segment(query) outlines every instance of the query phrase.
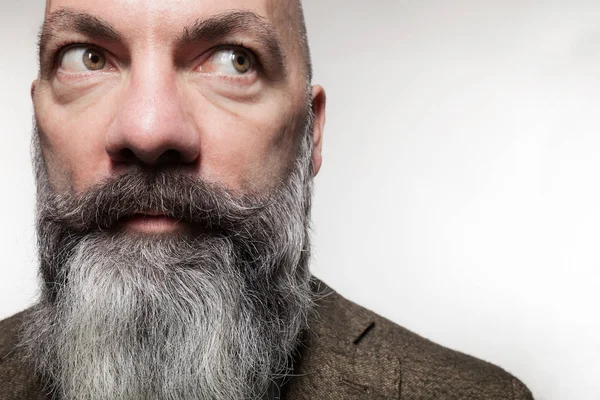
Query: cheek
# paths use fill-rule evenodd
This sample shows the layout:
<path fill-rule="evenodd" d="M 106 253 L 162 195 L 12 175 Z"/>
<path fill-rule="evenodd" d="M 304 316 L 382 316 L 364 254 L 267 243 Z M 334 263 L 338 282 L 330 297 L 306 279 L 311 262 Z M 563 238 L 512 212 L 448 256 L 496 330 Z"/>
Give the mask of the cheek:
<path fill-rule="evenodd" d="M 201 165 L 202 175 L 208 179 L 226 184 L 228 187 L 245 192 L 266 190 L 276 184 L 282 177 L 288 168 L 295 153 L 298 135 L 294 126 L 294 119 L 290 117 L 291 104 L 284 98 L 273 97 L 268 102 L 249 105 L 223 101 L 214 103 L 210 115 L 206 115 L 202 138 Z"/>
<path fill-rule="evenodd" d="M 199 161 L 197 173 L 205 179 L 222 184 L 230 189 L 248 192 L 267 190 L 277 184 L 291 165 L 299 142 L 297 110 L 298 101 L 282 91 L 270 90 L 254 102 L 240 102 L 220 96 L 209 90 L 198 91 L 196 87 L 188 86 L 188 90 L 182 90 L 179 95 L 185 97 L 181 103 L 188 105 L 179 116 L 191 120 L 195 126 L 194 133 L 200 137 Z M 123 113 L 124 92 L 113 85 L 105 85 L 96 90 L 88 90 L 83 94 L 77 93 L 68 98 L 59 90 L 51 90 L 47 87 L 37 91 L 34 103 L 42 137 L 42 148 L 49 175 L 50 183 L 58 192 L 80 193 L 115 173 L 115 167 L 105 148 L 106 135 L 119 113 Z"/>
<path fill-rule="evenodd" d="M 40 130 L 42 150 L 48 171 L 48 177 L 51 185 L 56 191 L 61 192 L 79 193 L 108 175 L 109 161 L 104 148 L 104 133 L 108 125 L 111 103 L 111 99 L 102 96 L 95 98 L 83 98 L 79 101 L 65 105 L 40 95 L 36 102 L 35 110 Z"/>

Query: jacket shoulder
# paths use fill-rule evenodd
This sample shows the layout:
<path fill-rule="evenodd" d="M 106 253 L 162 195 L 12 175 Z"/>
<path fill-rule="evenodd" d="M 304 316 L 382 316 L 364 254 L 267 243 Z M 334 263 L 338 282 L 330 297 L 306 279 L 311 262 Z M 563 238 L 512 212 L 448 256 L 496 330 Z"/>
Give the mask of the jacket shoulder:
<path fill-rule="evenodd" d="M 321 282 L 316 281 L 317 288 L 316 314 L 312 324 L 311 334 L 303 356 L 312 357 L 306 353 L 319 352 L 321 361 L 325 363 L 344 362 L 359 367 L 349 369 L 347 365 L 334 367 L 342 371 L 343 377 L 337 377 L 343 381 L 353 382 L 356 388 L 369 388 L 373 396 L 356 398 L 449 399 L 533 399 L 531 393 L 520 381 L 504 370 L 492 364 L 436 344 L 342 297 Z M 323 354 L 338 353 L 338 358 L 323 359 Z M 345 358 L 340 358 L 339 353 L 346 354 Z"/>
<path fill-rule="evenodd" d="M 24 311 L 1 321 L 0 322 L 0 397 L 4 400 L 42 400 L 47 398 L 43 394 L 42 388 L 35 376 L 34 369 L 28 363 L 25 358 L 23 349 L 20 345 L 19 335 L 23 322 L 29 311 Z"/>

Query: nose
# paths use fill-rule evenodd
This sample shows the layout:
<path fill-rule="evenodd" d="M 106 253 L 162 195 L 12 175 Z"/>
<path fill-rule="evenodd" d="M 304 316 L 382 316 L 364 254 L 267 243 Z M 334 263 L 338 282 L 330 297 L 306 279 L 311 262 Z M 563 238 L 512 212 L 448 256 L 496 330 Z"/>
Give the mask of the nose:
<path fill-rule="evenodd" d="M 158 68 L 150 69 L 146 68 L 138 71 L 132 70 L 130 76 L 120 94 L 118 109 L 105 138 L 105 150 L 113 161 L 121 163 L 139 163 L 151 165 L 164 164 L 187 164 L 195 162 L 199 157 L 200 142 L 199 133 L 185 109 L 185 101 L 182 97 L 180 88 L 177 82 L 176 72 L 164 67 L 161 72 Z"/>

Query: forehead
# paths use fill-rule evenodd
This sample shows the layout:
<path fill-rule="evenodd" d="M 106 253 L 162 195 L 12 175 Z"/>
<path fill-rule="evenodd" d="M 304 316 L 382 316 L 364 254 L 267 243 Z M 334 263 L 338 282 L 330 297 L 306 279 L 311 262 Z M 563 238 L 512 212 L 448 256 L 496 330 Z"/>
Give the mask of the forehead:
<path fill-rule="evenodd" d="M 66 8 L 73 10 L 90 14 L 109 22 L 115 26 L 127 28 L 132 33 L 167 32 L 173 30 L 181 30 L 181 27 L 199 19 L 216 15 L 230 10 L 246 10 L 254 13 L 270 22 L 277 28 L 277 16 L 275 12 L 285 0 L 131 0 L 46 0 L 46 15 L 58 10 Z"/>

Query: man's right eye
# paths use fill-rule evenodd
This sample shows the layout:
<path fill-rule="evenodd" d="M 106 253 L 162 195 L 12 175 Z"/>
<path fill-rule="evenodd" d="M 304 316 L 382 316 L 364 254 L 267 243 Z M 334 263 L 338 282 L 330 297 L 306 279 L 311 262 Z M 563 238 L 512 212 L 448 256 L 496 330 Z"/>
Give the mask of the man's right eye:
<path fill-rule="evenodd" d="M 82 73 L 100 71 L 106 67 L 107 61 L 106 57 L 102 51 L 96 48 L 79 46 L 80 47 L 71 47 L 63 52 L 59 60 L 59 66 L 60 70 L 66 73 Z"/>

